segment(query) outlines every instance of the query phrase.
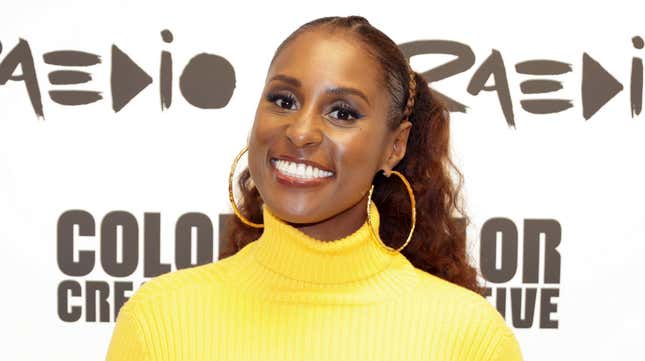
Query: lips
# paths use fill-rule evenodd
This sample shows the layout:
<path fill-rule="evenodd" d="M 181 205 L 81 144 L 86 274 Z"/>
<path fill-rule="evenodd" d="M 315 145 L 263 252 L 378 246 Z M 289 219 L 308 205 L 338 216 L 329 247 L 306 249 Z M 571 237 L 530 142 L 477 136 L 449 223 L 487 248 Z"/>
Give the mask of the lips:
<path fill-rule="evenodd" d="M 271 159 L 280 160 L 284 160 L 293 162 L 297 163 L 301 163 L 306 165 L 310 165 L 319 169 L 330 172 L 335 174 L 334 170 L 319 163 L 309 160 L 299 158 L 288 155 L 277 155 L 279 156 L 275 156 L 271 157 Z"/>
<path fill-rule="evenodd" d="M 292 187 L 308 187 L 317 186 L 328 182 L 335 178 L 335 172 L 328 167 L 323 166 L 316 162 L 309 160 L 300 159 L 290 156 L 281 155 L 274 157 L 270 157 L 269 164 L 275 180 L 279 183 Z M 296 176 L 293 174 L 287 174 L 288 172 L 281 171 L 276 164 L 278 160 L 287 161 L 306 165 L 317 168 L 323 171 L 329 172 L 332 174 L 326 176 L 309 178 Z"/>

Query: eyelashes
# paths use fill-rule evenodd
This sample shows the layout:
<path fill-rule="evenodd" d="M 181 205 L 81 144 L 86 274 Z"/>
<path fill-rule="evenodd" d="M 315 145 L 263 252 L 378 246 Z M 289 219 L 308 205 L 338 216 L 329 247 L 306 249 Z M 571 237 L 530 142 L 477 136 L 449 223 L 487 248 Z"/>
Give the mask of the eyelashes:
<path fill-rule="evenodd" d="M 289 93 L 285 94 L 277 93 L 270 93 L 264 98 L 269 102 L 274 104 L 280 108 L 286 110 L 294 110 L 290 108 L 295 104 L 296 100 L 294 96 Z M 344 119 L 337 116 L 333 118 L 345 121 L 350 122 L 357 120 L 364 116 L 358 112 L 351 106 L 345 103 L 338 103 L 333 106 L 332 110 L 329 114 L 336 112 L 340 115 L 341 114 L 346 114 L 352 118 L 348 119 Z M 281 102 L 279 105 L 277 102 L 279 99 Z M 286 103 L 287 107 L 283 107 Z"/>
<path fill-rule="evenodd" d="M 266 96 L 266 100 L 272 103 L 276 103 L 276 100 L 281 100 L 286 101 L 292 104 L 295 103 L 295 98 L 290 94 L 286 94 L 270 93 Z M 281 108 L 285 109 L 283 107 L 277 104 L 280 108 Z M 292 107 L 289 106 L 287 109 Z"/>
<path fill-rule="evenodd" d="M 357 112 L 350 106 L 344 103 L 339 103 L 332 108 L 332 112 L 343 112 L 348 113 L 353 119 L 351 120 L 356 120 L 361 118 L 363 116 Z"/>

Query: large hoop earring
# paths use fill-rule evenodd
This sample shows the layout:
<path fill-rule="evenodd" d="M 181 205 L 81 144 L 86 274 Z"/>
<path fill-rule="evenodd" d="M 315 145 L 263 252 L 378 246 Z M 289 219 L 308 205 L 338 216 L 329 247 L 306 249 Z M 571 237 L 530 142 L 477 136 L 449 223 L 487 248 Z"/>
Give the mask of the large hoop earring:
<path fill-rule="evenodd" d="M 411 206 L 411 228 L 409 232 L 408 236 L 404 244 L 400 247 L 396 249 L 392 248 L 388 246 L 381 240 L 377 230 L 374 229 L 370 219 L 370 207 L 372 192 L 373 194 L 374 185 L 371 186 L 368 197 L 367 208 L 367 221 L 369 228 L 371 232 L 374 237 L 383 248 L 387 251 L 391 253 L 395 253 L 399 252 L 404 248 L 405 248 L 412 238 L 413 233 L 415 228 L 416 220 L 416 203 L 413 191 L 409 183 L 403 174 L 395 170 L 392 170 L 391 173 L 397 175 L 402 181 L 405 185 L 407 191 L 409 195 Z"/>
<path fill-rule="evenodd" d="M 257 228 L 263 228 L 264 226 L 263 224 L 255 223 L 249 220 L 249 219 L 242 215 L 235 202 L 233 192 L 233 179 L 234 173 L 237 167 L 237 163 L 244 153 L 248 150 L 248 146 L 245 146 L 239 153 L 236 157 L 231 167 L 229 178 L 229 199 L 234 212 L 237 217 L 244 223 L 252 227 Z"/>

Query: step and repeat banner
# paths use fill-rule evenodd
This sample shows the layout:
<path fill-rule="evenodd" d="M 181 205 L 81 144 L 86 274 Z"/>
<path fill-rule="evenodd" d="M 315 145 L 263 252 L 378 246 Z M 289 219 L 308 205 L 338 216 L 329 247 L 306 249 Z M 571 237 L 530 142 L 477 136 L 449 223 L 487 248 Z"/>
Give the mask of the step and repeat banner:
<path fill-rule="evenodd" d="M 392 38 L 410 58 L 410 64 L 450 101 L 452 153 L 465 178 L 463 198 L 472 222 L 468 229 L 469 251 L 487 287 L 486 296 L 516 333 L 526 360 L 598 360 L 638 359 L 645 329 L 643 257 L 645 253 L 644 187 L 645 117 L 643 113 L 644 3 L 618 1 L 598 3 L 526 2 L 417 2 L 329 1 L 317 4 L 258 2 L 176 1 L 150 2 L 2 1 L 0 30 L 0 270 L 2 277 L 2 360 L 103 360 L 118 310 L 143 282 L 164 273 L 219 260 L 223 220 L 231 216 L 227 187 L 230 165 L 249 135 L 271 57 L 279 43 L 301 24 L 322 16 L 361 15 Z"/>

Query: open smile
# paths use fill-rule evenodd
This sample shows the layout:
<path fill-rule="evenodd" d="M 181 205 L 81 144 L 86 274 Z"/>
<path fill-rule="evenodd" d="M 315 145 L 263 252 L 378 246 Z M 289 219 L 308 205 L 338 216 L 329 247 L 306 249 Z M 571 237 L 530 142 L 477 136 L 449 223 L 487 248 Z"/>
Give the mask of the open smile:
<path fill-rule="evenodd" d="M 306 160 L 298 161 L 287 159 L 282 157 L 278 158 L 271 157 L 270 160 L 271 167 L 277 181 L 285 185 L 292 186 L 302 187 L 317 186 L 332 180 L 336 176 L 334 171 L 317 166 L 317 164 Z"/>

